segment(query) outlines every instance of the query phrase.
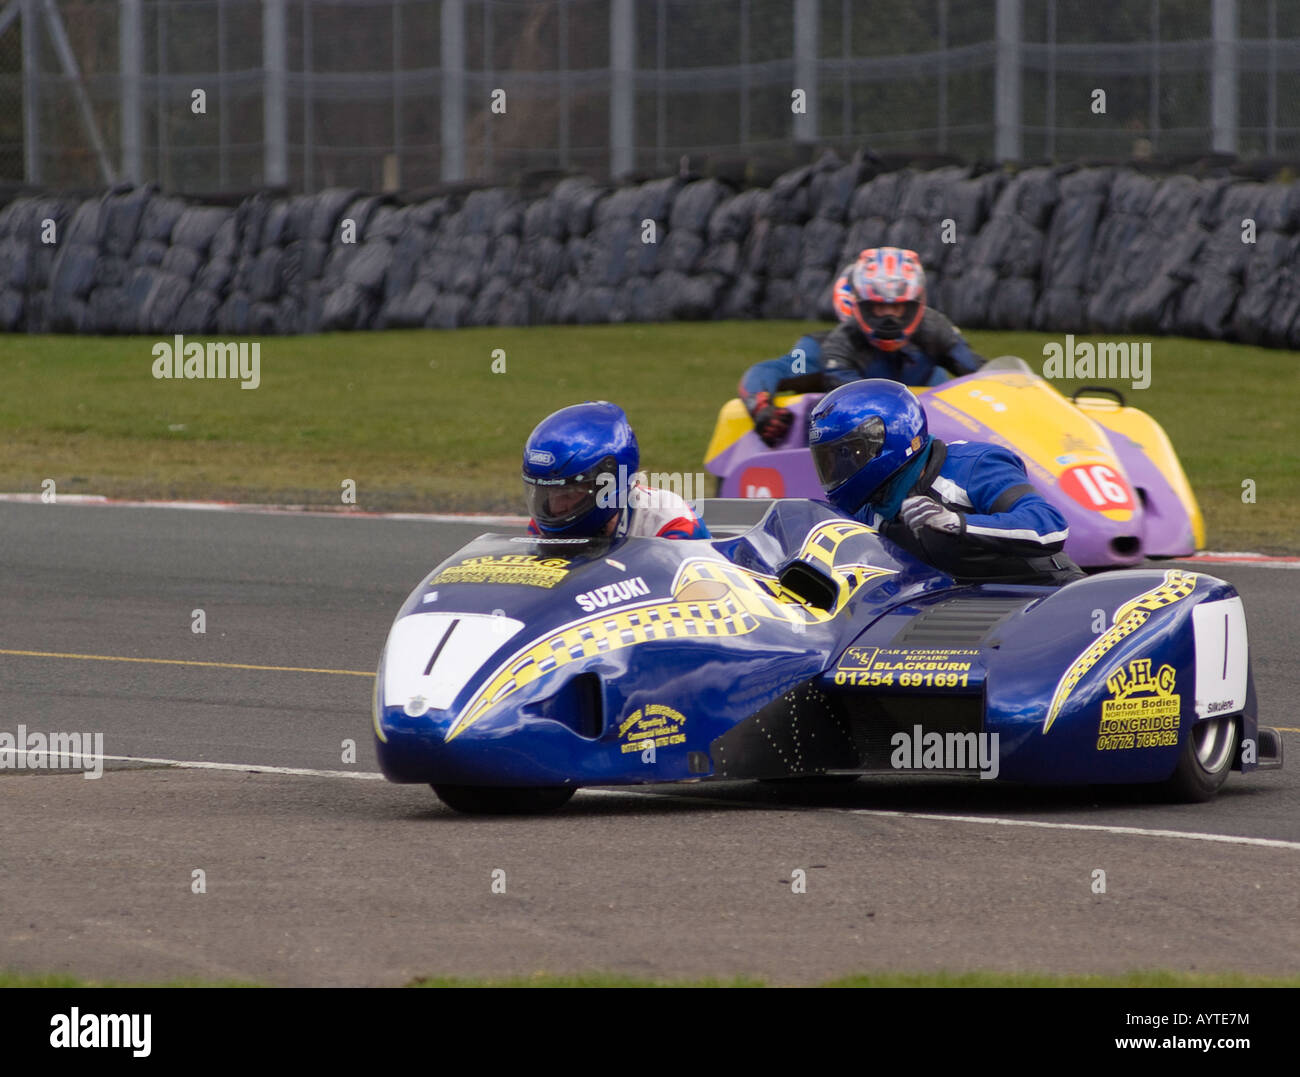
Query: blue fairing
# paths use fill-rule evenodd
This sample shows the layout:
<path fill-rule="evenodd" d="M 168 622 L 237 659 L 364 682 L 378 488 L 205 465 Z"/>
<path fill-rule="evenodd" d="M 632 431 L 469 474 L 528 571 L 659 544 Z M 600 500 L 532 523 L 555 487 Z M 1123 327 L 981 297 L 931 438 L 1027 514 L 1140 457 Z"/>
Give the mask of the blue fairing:
<path fill-rule="evenodd" d="M 891 769 L 890 734 L 920 727 L 998 734 L 1001 778 L 1033 782 L 1140 782 L 1167 779 L 1200 708 L 1242 715 L 1242 737 L 1256 735 L 1240 604 L 1231 586 L 1211 577 L 1174 570 L 1109 573 L 1060 588 L 957 584 L 821 502 L 777 501 L 759 524 L 739 537 L 694 541 L 633 538 L 598 547 L 486 534 L 440 565 L 412 593 L 394 623 L 376 686 L 375 728 L 381 768 L 394 781 L 496 786 L 597 785 Z M 1224 669 L 1222 683 L 1196 671 L 1198 648 Z M 1233 627 L 1232 645 L 1219 643 L 1219 611 Z M 1205 603 L 1220 603 L 1196 625 L 1192 610 Z"/>

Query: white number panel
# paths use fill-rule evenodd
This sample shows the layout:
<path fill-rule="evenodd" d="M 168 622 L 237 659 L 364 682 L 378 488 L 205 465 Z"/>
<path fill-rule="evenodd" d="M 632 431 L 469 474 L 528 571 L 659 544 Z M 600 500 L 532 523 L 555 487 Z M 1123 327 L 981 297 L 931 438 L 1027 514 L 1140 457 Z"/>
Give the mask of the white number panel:
<path fill-rule="evenodd" d="M 445 612 L 409 614 L 395 623 L 389 635 L 384 666 L 384 701 L 386 705 L 403 705 L 414 717 L 429 709 L 445 709 L 451 706 L 457 694 L 490 656 L 523 627 L 523 622 L 503 616 Z M 411 700 L 418 701 L 412 709 Z"/>
<path fill-rule="evenodd" d="M 1248 655 L 1247 631 L 1243 606 L 1239 596 L 1229 599 L 1199 604 L 1193 609 L 1196 661 L 1195 711 L 1197 718 L 1213 717 L 1218 714 L 1230 714 L 1241 710 L 1246 698 Z"/>

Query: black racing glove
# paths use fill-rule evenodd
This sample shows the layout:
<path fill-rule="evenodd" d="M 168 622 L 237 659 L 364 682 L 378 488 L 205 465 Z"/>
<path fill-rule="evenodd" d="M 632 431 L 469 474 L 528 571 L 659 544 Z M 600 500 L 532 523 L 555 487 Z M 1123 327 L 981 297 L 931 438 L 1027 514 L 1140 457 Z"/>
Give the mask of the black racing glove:
<path fill-rule="evenodd" d="M 754 408 L 751 414 L 753 419 L 756 431 L 765 444 L 771 447 L 786 437 L 793 422 L 793 414 L 788 408 L 775 406 L 771 400 L 770 393 L 760 392 L 754 397 Z"/>

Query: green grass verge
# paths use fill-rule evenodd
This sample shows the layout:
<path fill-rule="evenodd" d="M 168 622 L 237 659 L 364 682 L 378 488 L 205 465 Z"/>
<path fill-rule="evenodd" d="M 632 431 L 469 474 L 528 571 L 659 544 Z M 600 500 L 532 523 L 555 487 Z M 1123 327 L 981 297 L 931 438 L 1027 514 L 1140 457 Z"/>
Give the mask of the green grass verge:
<path fill-rule="evenodd" d="M 1134 972 L 1116 975 L 1059 975 L 1047 973 L 1012 973 L 981 971 L 956 973 L 940 971 L 932 973 L 866 973 L 830 980 L 813 986 L 828 988 L 983 988 L 993 987 L 1032 988 L 1050 987 L 1125 988 L 1173 987 L 1184 988 L 1237 987 L 1300 987 L 1300 977 L 1274 978 L 1234 974 L 1196 974 L 1166 971 Z M 539 976 L 497 979 L 433 978 L 417 980 L 408 986 L 441 988 L 486 987 L 732 987 L 751 988 L 783 986 L 752 978 L 725 980 L 648 980 L 609 975 Z"/>
<path fill-rule="evenodd" d="M 1163 987 L 1186 988 L 1263 987 L 1300 988 L 1300 977 L 1269 977 L 1230 973 L 1204 974 L 1153 970 L 1110 975 L 1062 975 L 1032 972 L 995 972 L 867 973 L 825 981 L 816 987 L 926 988 L 931 987 L 977 988 L 986 987 L 1040 988 L 1140 988 Z M 721 988 L 758 988 L 778 985 L 756 978 L 745 977 L 689 980 L 656 980 L 611 974 L 590 973 L 566 975 L 537 974 L 530 976 L 494 978 L 436 977 L 417 979 L 406 986 L 422 988 L 529 987 L 536 988 L 637 988 L 660 987 Z M 117 981 L 95 981 L 62 974 L 30 974 L 0 971 L 0 988 L 85 987 L 219 987 L 258 986 L 249 984 L 184 981 L 133 984 Z"/>
<path fill-rule="evenodd" d="M 517 470 L 522 442 L 533 425 L 552 410 L 580 400 L 606 398 L 623 404 L 637 429 L 646 470 L 697 473 L 717 413 L 748 364 L 787 351 L 807 322 L 749 322 L 335 334 L 262 340 L 260 388 L 249 392 L 236 382 L 155 380 L 151 375 L 153 337 L 6 336 L 0 339 L 0 490 L 37 492 L 52 478 L 58 492 L 164 499 L 201 498 L 339 506 L 343 480 L 355 481 L 359 509 L 521 511 Z M 1292 353 L 1201 341 L 1158 339 L 1153 342 L 1152 385 L 1142 392 L 1112 382 L 1165 426 L 1202 501 L 1211 547 L 1292 550 L 1300 546 L 1300 457 L 1287 397 L 1294 394 L 1298 362 Z M 1040 369 L 1043 345 L 1060 334 L 969 333 L 973 346 L 986 355 L 1018 354 Z M 1241 503 L 1244 479 L 1255 480 L 1257 503 Z M 494 350 L 505 352 L 505 373 L 492 372 Z"/>
<path fill-rule="evenodd" d="M 15 988 L 125 988 L 148 987 L 185 988 L 214 988 L 259 987 L 264 985 L 234 981 L 206 981 L 195 979 L 176 980 L 163 982 L 132 982 L 112 980 L 103 981 L 88 979 L 71 974 L 57 973 L 26 973 L 0 969 L 0 989 Z"/>

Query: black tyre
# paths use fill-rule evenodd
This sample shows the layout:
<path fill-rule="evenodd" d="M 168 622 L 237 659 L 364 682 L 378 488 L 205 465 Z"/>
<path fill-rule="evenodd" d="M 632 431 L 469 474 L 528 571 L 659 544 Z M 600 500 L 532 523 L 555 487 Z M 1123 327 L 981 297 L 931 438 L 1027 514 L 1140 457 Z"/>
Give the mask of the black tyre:
<path fill-rule="evenodd" d="M 1173 775 L 1164 785 L 1171 798 L 1184 802 L 1203 802 L 1211 799 L 1226 780 L 1235 759 L 1238 735 L 1238 722 L 1236 718 L 1224 716 L 1195 723 L 1188 735 Z"/>
<path fill-rule="evenodd" d="M 431 785 L 434 791 L 442 802 L 456 811 L 467 814 L 496 814 L 511 815 L 543 813 L 557 809 L 565 804 L 577 790 L 573 787 L 530 787 L 526 788 Z"/>

